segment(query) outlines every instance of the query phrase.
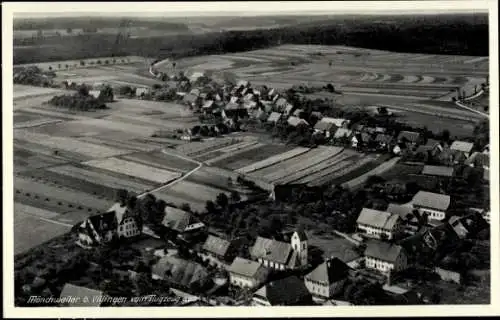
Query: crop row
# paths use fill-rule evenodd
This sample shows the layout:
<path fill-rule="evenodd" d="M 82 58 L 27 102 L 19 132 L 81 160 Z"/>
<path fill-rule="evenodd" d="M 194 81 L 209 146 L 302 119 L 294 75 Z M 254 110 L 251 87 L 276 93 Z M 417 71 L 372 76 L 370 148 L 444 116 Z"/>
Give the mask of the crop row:
<path fill-rule="evenodd" d="M 307 152 L 311 149 L 308 148 L 298 147 L 289 151 L 276 155 L 270 157 L 261 161 L 259 161 L 250 165 L 237 170 L 237 172 L 244 173 L 250 173 L 270 166 L 284 161 L 293 157 L 295 157 Z"/>

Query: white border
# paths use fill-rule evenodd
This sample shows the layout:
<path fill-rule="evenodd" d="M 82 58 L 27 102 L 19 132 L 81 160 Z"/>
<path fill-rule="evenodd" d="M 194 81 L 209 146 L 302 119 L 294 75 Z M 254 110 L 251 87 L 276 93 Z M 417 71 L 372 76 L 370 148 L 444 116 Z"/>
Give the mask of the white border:
<path fill-rule="evenodd" d="M 53 3 L 49 2 L 23 3 L 2 3 L 2 22 L 3 47 L 2 54 L 3 82 L 3 209 L 3 271 L 4 281 L 3 308 L 5 317 L 61 318 L 70 316 L 87 318 L 102 317 L 208 317 L 266 317 L 357 316 L 459 316 L 500 315 L 499 276 L 500 266 L 499 251 L 499 178 L 498 173 L 499 157 L 498 62 L 498 11 L 497 0 L 479 1 L 461 0 L 463 1 L 345 1 L 313 2 L 200 2 L 188 3 L 173 2 L 167 3 L 155 2 L 117 3 L 77 2 Z M 141 16 L 152 16 L 162 12 L 163 17 L 206 15 L 229 16 L 237 12 L 241 15 L 318 14 L 342 13 L 363 14 L 398 14 L 456 12 L 489 12 L 490 32 L 490 105 L 491 155 L 491 224 L 492 228 L 491 237 L 491 305 L 445 305 L 412 307 L 406 306 L 396 306 L 380 307 L 376 306 L 336 307 L 236 307 L 146 308 L 15 308 L 13 286 L 13 215 L 8 213 L 13 213 L 12 121 L 12 18 L 14 13 L 29 13 L 29 15 L 40 15 L 44 12 L 65 16 L 89 14 L 112 15 L 118 12 L 134 14 L 141 11 Z"/>

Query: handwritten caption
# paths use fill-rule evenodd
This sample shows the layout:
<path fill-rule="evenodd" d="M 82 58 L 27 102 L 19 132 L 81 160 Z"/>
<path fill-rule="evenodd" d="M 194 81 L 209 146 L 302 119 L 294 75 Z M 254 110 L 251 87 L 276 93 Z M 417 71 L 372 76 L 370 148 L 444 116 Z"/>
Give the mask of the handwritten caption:
<path fill-rule="evenodd" d="M 96 304 L 96 305 L 103 304 L 110 304 L 114 305 L 127 304 L 141 304 L 145 303 L 162 305 L 168 303 L 187 303 L 194 300 L 183 297 L 173 297 L 165 296 L 149 295 L 134 297 L 114 297 L 105 295 L 91 296 L 82 295 L 84 296 L 46 297 L 40 296 L 30 296 L 27 302 L 30 304 L 63 304 L 67 305 Z"/>

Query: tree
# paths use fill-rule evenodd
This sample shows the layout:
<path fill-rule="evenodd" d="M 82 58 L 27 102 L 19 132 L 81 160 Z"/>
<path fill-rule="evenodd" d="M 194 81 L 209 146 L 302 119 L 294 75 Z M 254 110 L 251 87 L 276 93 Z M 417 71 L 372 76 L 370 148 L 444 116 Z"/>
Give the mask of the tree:
<path fill-rule="evenodd" d="M 80 62 L 80 66 L 85 66 L 85 61 L 81 60 Z"/>
<path fill-rule="evenodd" d="M 73 31 L 72 28 L 68 27 L 66 30 L 67 34 L 72 34 Z"/>
<path fill-rule="evenodd" d="M 241 196 L 240 195 L 237 191 L 234 190 L 232 191 L 230 196 L 231 200 L 232 203 L 236 203 L 240 201 L 241 200 Z"/>
<path fill-rule="evenodd" d="M 115 197 L 116 201 L 120 203 L 122 206 L 126 204 L 126 201 L 128 197 L 128 191 L 124 189 L 117 189 L 115 193 Z"/>
<path fill-rule="evenodd" d="M 446 142 L 448 142 L 450 139 L 450 134 L 449 130 L 446 129 L 442 131 L 441 136 L 442 140 Z"/>
<path fill-rule="evenodd" d="M 180 208 L 182 210 L 189 212 L 191 212 L 191 209 L 189 204 L 187 203 L 183 203 Z"/>
<path fill-rule="evenodd" d="M 85 84 L 81 84 L 83 85 L 79 86 L 78 90 L 78 94 L 82 96 L 89 96 L 89 89 Z"/>
<path fill-rule="evenodd" d="M 210 214 L 214 213 L 216 209 L 215 204 L 213 201 L 209 200 L 206 203 L 205 208 L 208 214 Z"/>
<path fill-rule="evenodd" d="M 326 88 L 328 91 L 333 93 L 334 91 L 335 93 L 335 90 L 334 86 L 330 83 L 329 82 L 326 86 Z"/>
<path fill-rule="evenodd" d="M 111 102 L 114 100 L 114 96 L 112 87 L 108 85 L 101 89 L 99 94 L 98 99 L 103 102 Z"/>
<path fill-rule="evenodd" d="M 229 201 L 227 195 L 224 193 L 219 193 L 216 198 L 216 202 L 218 206 L 219 206 L 223 209 L 225 209 L 227 206 Z"/>

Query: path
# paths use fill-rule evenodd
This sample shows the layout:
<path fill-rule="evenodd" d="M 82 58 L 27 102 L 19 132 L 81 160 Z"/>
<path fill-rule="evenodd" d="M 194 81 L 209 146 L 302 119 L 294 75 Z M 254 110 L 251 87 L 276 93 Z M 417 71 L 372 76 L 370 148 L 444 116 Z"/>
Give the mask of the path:
<path fill-rule="evenodd" d="M 463 104 L 459 101 L 456 101 L 455 104 L 460 107 L 466 109 L 470 111 L 481 115 L 487 118 L 489 118 L 489 114 L 484 113 L 478 110 L 476 110 L 467 106 Z"/>
<path fill-rule="evenodd" d="M 400 159 L 400 157 L 396 157 L 384 162 L 372 170 L 362 175 L 343 184 L 343 186 L 350 188 L 354 188 L 365 182 L 368 178 L 370 176 L 375 175 L 379 175 L 392 168 Z"/>

